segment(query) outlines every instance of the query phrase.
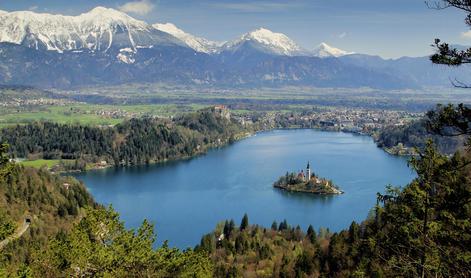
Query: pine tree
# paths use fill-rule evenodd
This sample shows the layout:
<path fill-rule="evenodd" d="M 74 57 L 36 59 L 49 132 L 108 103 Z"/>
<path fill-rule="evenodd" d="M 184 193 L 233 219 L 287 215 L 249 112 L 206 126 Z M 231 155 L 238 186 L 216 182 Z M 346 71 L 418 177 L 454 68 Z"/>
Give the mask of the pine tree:
<path fill-rule="evenodd" d="M 286 219 L 284 219 L 279 225 L 278 230 L 281 231 L 287 230 L 289 226 L 288 225 Z"/>
<path fill-rule="evenodd" d="M 9 161 L 8 154 L 9 145 L 7 144 L 0 144 L 0 180 L 5 177 L 10 173 L 12 169 L 12 165 Z"/>
<path fill-rule="evenodd" d="M 277 230 L 278 226 L 277 222 L 275 221 L 274 220 L 271 226 L 271 229 L 275 231 Z"/>
<path fill-rule="evenodd" d="M 317 236 L 315 231 L 312 225 L 309 225 L 309 226 L 307 230 L 307 236 L 311 243 L 314 244 L 317 240 Z"/>
<path fill-rule="evenodd" d="M 244 215 L 241 222 L 240 226 L 240 230 L 242 231 L 246 229 L 248 227 L 249 223 L 248 217 L 247 214 L 244 214 Z"/>

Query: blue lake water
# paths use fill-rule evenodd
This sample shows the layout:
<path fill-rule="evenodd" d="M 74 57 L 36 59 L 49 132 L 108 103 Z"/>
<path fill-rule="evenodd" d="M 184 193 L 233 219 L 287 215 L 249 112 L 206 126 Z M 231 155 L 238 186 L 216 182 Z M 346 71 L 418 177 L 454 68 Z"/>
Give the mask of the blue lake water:
<path fill-rule="evenodd" d="M 300 225 L 304 230 L 310 224 L 317 228 L 326 227 L 335 232 L 348 227 L 352 221 L 362 221 L 375 204 L 377 192 L 383 192 L 388 184 L 404 186 L 415 177 L 414 172 L 408 168 L 406 159 L 389 155 L 377 147 L 370 137 L 336 132 L 324 132 L 313 130 L 277 130 L 259 134 L 223 148 L 213 150 L 205 155 L 193 159 L 147 166 L 99 170 L 80 174 L 76 177 L 84 182 L 96 200 L 103 204 L 111 204 L 119 212 L 127 227 L 138 227 L 145 218 L 155 223 L 158 241 L 168 240 L 170 245 L 183 248 L 198 244 L 202 235 L 213 230 L 219 221 L 233 218 L 238 224 L 244 213 L 248 214 L 250 222 L 269 227 L 275 219 L 278 223 L 285 219 L 292 225 Z M 346 194 L 335 196 L 318 196 L 306 194 L 282 192 L 272 187 L 273 182 L 287 171 L 298 171 L 306 166 L 309 160 L 314 173 L 334 181 Z"/>

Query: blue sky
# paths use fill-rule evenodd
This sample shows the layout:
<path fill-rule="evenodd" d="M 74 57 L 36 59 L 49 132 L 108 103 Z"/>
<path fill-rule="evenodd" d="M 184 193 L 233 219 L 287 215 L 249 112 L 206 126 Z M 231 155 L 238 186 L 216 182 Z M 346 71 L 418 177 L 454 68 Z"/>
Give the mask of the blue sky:
<path fill-rule="evenodd" d="M 54 0 L 0 0 L 0 9 L 9 11 L 20 10 L 34 10 L 38 12 L 58 13 L 72 15 L 79 14 L 97 6 L 104 6 L 124 10 L 134 17 L 153 23 L 158 22 L 171 22 L 188 32 L 214 40 L 222 41 L 233 39 L 246 32 L 259 27 L 263 27 L 286 34 L 307 49 L 312 49 L 322 42 L 350 51 L 380 55 L 384 57 L 415 56 L 423 56 L 432 53 L 430 45 L 435 37 L 458 44 L 471 45 L 471 32 L 463 34 L 469 30 L 464 23 L 465 14 L 455 9 L 437 10 L 428 9 L 423 0 L 241 0 L 237 1 L 221 0 L 109 0 L 82 0 L 78 1 Z"/>

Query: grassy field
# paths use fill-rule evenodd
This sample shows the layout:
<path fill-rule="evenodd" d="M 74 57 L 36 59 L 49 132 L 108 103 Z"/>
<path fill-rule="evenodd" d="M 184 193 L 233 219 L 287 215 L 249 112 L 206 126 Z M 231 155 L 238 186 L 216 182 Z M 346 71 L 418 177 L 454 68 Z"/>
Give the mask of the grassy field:
<path fill-rule="evenodd" d="M 0 90 L 0 128 L 18 124 L 23 124 L 36 121 L 50 121 L 60 123 L 77 123 L 87 125 L 114 125 L 130 118 L 146 116 L 169 117 L 217 104 L 222 104 L 230 106 L 233 114 L 247 114 L 255 111 L 260 112 L 274 111 L 283 112 L 300 112 L 315 109 L 358 109 L 401 110 L 416 112 L 422 112 L 434 107 L 438 103 L 471 103 L 471 96 L 458 90 L 442 89 L 431 89 L 416 91 L 411 90 L 399 91 L 380 91 L 368 89 L 328 88 L 306 88 L 298 87 L 247 89 L 223 89 L 198 87 L 192 88 L 182 87 L 170 87 L 160 84 L 128 84 L 118 86 L 85 88 L 74 91 L 54 91 L 49 93 L 33 90 L 20 91 Z M 44 99 L 49 99 L 57 104 L 51 105 L 44 105 Z M 30 101 L 16 106 L 18 99 Z"/>
<path fill-rule="evenodd" d="M 51 160 L 37 159 L 39 160 L 26 161 L 22 161 L 18 163 L 20 164 L 27 167 L 40 168 L 44 166 L 51 168 L 61 163 L 61 161 L 64 163 L 73 163 L 73 160 Z"/>
<path fill-rule="evenodd" d="M 60 123 L 73 123 L 89 125 L 114 125 L 121 122 L 126 119 L 135 117 L 146 116 L 150 116 L 169 117 L 181 113 L 194 111 L 204 107 L 204 105 L 178 105 L 174 104 L 140 105 L 110 105 L 70 104 L 62 106 L 41 106 L 28 108 L 28 111 L 20 110 L 6 109 L 0 112 L 0 127 L 4 127 L 19 124 L 24 124 L 36 121 L 50 121 Z"/>

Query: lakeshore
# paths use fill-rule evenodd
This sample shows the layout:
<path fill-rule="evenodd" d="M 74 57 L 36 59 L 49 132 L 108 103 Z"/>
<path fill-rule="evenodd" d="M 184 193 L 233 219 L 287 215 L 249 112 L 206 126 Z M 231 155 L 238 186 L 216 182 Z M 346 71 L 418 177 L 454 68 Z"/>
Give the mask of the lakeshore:
<path fill-rule="evenodd" d="M 269 227 L 275 219 L 278 223 L 286 218 L 289 223 L 296 223 L 305 229 L 310 224 L 336 231 L 349 225 L 353 220 L 361 221 L 376 203 L 376 192 L 383 192 L 386 184 L 405 185 L 416 175 L 408 168 L 406 158 L 389 155 L 377 147 L 370 137 L 338 132 L 326 132 L 309 129 L 277 130 L 263 132 L 220 148 L 213 148 L 204 155 L 189 159 L 149 165 L 112 168 L 73 174 L 85 184 L 98 203 L 105 205 L 113 204 L 129 228 L 138 227 L 144 218 L 154 222 L 159 233 L 158 244 L 167 239 L 170 245 L 184 249 L 200 242 L 201 235 L 211 229 L 222 219 L 240 219 L 246 212 L 254 222 Z M 331 179 L 347 193 L 342 195 L 324 194 L 293 193 L 273 188 L 274 178 L 297 165 L 303 165 L 310 160 L 317 175 Z"/>

